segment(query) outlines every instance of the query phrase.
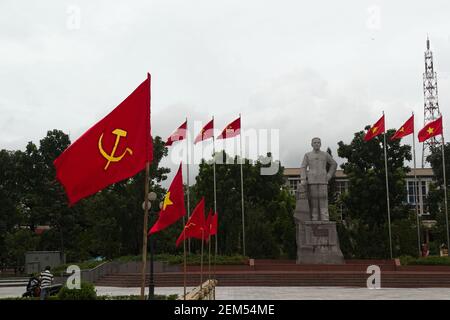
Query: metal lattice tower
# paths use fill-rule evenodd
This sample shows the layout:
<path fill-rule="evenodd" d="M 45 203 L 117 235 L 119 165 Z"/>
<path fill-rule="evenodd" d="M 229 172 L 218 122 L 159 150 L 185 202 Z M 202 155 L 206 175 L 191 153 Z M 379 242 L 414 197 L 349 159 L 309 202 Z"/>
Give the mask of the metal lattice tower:
<path fill-rule="evenodd" d="M 427 36 L 427 49 L 425 52 L 425 71 L 423 74 L 424 107 L 424 126 L 429 122 L 439 118 L 440 114 L 438 99 L 437 76 L 434 70 L 433 59 L 433 54 L 430 48 L 430 42 Z M 431 153 L 430 151 L 431 147 L 438 146 L 441 142 L 441 138 L 437 136 L 427 140 L 423 143 L 422 164 L 422 168 L 424 168 L 426 157 Z"/>

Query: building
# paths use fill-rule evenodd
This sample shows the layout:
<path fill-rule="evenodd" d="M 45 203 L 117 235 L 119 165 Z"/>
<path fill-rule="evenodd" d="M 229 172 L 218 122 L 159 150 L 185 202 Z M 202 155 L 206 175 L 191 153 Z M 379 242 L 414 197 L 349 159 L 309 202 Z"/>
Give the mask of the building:
<path fill-rule="evenodd" d="M 418 199 L 419 215 L 429 215 L 427 204 L 427 197 L 429 190 L 430 183 L 434 181 L 435 179 L 433 172 L 431 168 L 416 168 L 418 169 L 413 169 L 407 174 L 406 181 L 407 195 L 404 201 L 413 207 L 415 207 L 416 203 L 414 193 L 414 186 L 415 176 L 417 177 Z M 285 168 L 283 174 L 287 185 L 292 193 L 295 193 L 300 182 L 300 168 Z M 349 186 L 349 180 L 342 170 L 338 169 L 335 174 L 336 192 L 340 194 L 348 190 Z"/>

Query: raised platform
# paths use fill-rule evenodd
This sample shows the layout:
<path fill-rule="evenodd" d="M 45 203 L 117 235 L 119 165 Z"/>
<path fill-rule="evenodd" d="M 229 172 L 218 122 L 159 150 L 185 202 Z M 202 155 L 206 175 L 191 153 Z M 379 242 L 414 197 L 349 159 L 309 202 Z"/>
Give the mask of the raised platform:
<path fill-rule="evenodd" d="M 366 272 L 367 266 L 375 264 L 381 267 L 381 287 L 388 288 L 412 288 L 443 287 L 450 288 L 450 267 L 444 266 L 396 266 L 393 260 L 366 260 L 348 261 L 344 264 L 334 265 L 298 265 L 295 260 L 256 260 L 254 266 L 243 265 L 227 266 L 217 266 L 215 271 L 211 268 L 212 277 L 219 281 L 219 286 L 278 286 L 282 287 L 297 286 L 326 287 L 366 287 L 366 283 L 369 276 Z M 105 276 L 98 280 L 95 284 L 99 286 L 124 287 L 140 287 L 141 273 L 117 273 Z M 155 286 L 160 287 L 176 287 L 183 286 L 184 275 L 180 271 L 155 273 Z M 187 279 L 187 286 L 196 286 L 200 281 L 200 266 L 188 266 Z M 208 268 L 206 264 L 204 269 L 203 282 L 208 278 Z"/>
<path fill-rule="evenodd" d="M 337 231 L 335 222 L 329 221 L 300 221 L 297 221 L 297 264 L 344 264 L 344 258 L 340 249 Z"/>

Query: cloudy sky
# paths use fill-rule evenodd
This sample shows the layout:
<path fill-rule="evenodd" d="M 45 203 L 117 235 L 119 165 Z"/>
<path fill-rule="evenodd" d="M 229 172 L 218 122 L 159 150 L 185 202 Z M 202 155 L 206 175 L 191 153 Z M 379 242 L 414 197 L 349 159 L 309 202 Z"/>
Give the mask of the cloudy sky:
<path fill-rule="evenodd" d="M 399 127 L 413 111 L 417 114 L 416 129 L 423 125 L 423 93 L 422 88 L 423 58 L 427 33 L 430 37 L 438 79 L 441 111 L 446 115 L 450 97 L 447 89 L 450 85 L 450 1 L 366 1 L 362 0 L 330 1 L 197 0 L 125 1 L 98 0 L 72 1 L 57 0 L 35 1 L 1 0 L 0 8 L 0 149 L 23 149 L 28 141 L 38 142 L 49 129 L 57 128 L 69 133 L 73 141 L 125 98 L 146 76 L 146 71 L 152 74 L 152 118 L 153 134 L 166 138 L 188 116 L 193 131 L 194 120 L 198 125 L 214 116 L 218 131 L 241 113 L 243 129 L 279 131 L 279 157 L 283 165 L 289 167 L 298 166 L 305 152 L 310 150 L 310 141 L 313 136 L 321 136 L 324 149 L 329 146 L 336 156 L 337 141 L 350 142 L 355 132 L 376 121 L 385 110 L 388 128 Z M 164 163 L 174 169 L 174 164 L 167 158 Z M 404 143 L 411 143 L 411 138 L 406 138 Z"/>

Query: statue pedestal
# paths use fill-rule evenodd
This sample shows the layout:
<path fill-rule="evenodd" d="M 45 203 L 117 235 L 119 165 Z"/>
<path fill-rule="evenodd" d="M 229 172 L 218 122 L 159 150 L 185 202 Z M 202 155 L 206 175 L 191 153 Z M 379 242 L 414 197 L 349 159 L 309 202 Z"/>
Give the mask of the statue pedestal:
<path fill-rule="evenodd" d="M 343 264 L 345 263 L 343 255 L 340 249 L 336 227 L 336 223 L 331 221 L 301 221 L 297 220 L 297 264 Z"/>

